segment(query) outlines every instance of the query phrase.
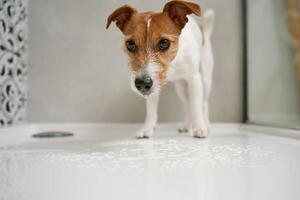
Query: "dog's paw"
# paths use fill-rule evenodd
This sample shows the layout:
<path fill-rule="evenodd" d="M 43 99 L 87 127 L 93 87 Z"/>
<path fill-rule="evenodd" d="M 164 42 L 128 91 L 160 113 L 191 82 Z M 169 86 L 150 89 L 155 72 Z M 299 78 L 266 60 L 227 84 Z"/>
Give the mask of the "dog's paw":
<path fill-rule="evenodd" d="M 154 130 L 155 129 L 143 129 L 139 131 L 136 133 L 136 138 L 138 139 L 151 138 L 153 136 Z"/>
<path fill-rule="evenodd" d="M 177 130 L 179 134 L 180 133 L 188 133 L 189 131 L 189 130 L 188 126 L 187 126 L 183 124 L 179 126 Z"/>
<path fill-rule="evenodd" d="M 209 131 L 206 129 L 197 129 L 193 130 L 193 136 L 196 138 L 206 138 L 208 135 Z"/>

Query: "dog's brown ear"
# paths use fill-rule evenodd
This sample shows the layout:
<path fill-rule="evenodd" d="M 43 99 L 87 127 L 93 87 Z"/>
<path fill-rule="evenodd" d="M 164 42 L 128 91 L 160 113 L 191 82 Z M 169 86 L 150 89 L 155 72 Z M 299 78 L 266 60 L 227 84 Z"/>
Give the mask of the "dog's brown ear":
<path fill-rule="evenodd" d="M 199 5 L 194 3 L 178 0 L 174 0 L 169 2 L 164 6 L 163 12 L 167 14 L 173 21 L 179 29 L 182 29 L 188 21 L 187 15 L 192 14 L 192 13 L 198 16 L 202 15 L 201 14 L 201 9 Z"/>
<path fill-rule="evenodd" d="M 125 5 L 117 9 L 108 17 L 107 22 L 106 28 L 107 30 L 111 23 L 111 22 L 115 21 L 119 29 L 123 32 L 124 29 L 127 23 L 131 18 L 133 14 L 137 13 L 137 10 L 127 5 Z"/>

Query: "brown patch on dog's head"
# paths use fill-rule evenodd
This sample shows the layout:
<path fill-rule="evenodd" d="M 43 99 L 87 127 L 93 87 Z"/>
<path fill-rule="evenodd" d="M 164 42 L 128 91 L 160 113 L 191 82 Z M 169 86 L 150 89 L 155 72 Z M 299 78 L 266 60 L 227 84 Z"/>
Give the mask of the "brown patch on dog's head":
<path fill-rule="evenodd" d="M 200 6 L 196 4 L 183 1 L 176 0 L 168 2 L 164 7 L 163 11 L 158 13 L 150 12 L 140 13 L 135 9 L 127 5 L 120 7 L 109 16 L 107 22 L 107 29 L 114 20 L 121 31 L 122 31 L 124 36 L 125 52 L 128 53 L 130 66 L 136 77 L 148 75 L 153 79 L 154 83 L 153 87 L 160 88 L 165 83 L 168 70 L 168 68 L 173 60 L 176 56 L 178 48 L 178 40 L 181 32 L 188 20 L 187 15 L 193 13 L 197 15 L 201 14 Z"/>

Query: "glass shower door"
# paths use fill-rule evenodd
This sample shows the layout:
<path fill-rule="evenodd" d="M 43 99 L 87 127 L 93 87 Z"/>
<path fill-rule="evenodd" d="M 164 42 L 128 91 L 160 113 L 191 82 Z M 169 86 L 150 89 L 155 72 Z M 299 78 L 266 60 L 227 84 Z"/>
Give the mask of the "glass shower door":
<path fill-rule="evenodd" d="M 248 91 L 248 119 L 250 123 L 300 129 L 300 0 L 248 0 L 247 5 L 247 58 L 248 62 L 247 67 Z"/>

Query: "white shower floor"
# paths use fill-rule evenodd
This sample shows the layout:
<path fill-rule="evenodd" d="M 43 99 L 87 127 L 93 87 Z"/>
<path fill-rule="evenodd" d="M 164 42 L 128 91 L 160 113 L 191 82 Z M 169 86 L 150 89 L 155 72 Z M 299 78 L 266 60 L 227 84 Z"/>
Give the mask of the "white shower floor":
<path fill-rule="evenodd" d="M 299 138 L 296 131 L 286 131 L 278 129 L 266 129 L 254 126 L 234 125 L 214 125 L 212 134 L 206 139 L 197 139 L 184 135 L 177 135 L 175 126 L 169 125 L 159 126 L 154 139 L 138 140 L 133 137 L 138 125 L 78 125 L 34 125 L 0 130 L 0 200 L 108 200 L 112 199 L 133 200 L 194 200 L 198 199 L 213 200 L 219 199 L 226 200 L 296 200 L 300 199 L 300 140 L 258 133 L 260 131 L 268 133 L 283 134 Z M 33 133 L 43 130 L 65 130 L 74 132 L 76 136 L 68 138 L 36 139 L 30 137 Z"/>

